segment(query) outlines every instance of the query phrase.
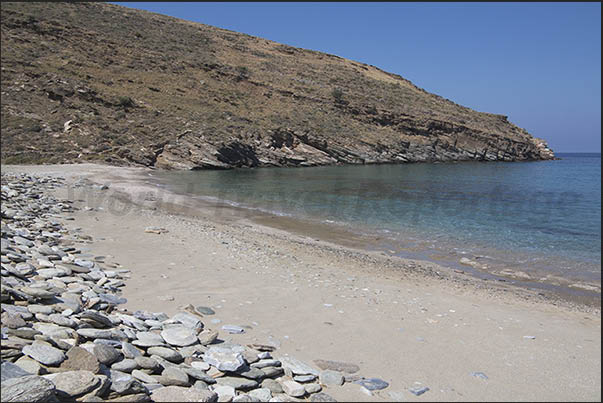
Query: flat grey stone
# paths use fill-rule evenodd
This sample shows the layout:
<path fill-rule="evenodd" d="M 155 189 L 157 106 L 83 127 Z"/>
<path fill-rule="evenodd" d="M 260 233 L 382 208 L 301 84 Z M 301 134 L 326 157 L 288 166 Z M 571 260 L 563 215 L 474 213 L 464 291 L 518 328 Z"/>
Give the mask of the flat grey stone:
<path fill-rule="evenodd" d="M 100 382 L 100 378 L 96 377 L 92 372 L 88 371 L 79 370 L 77 371 L 69 371 L 46 375 L 42 376 L 54 383 L 59 398 L 73 398 L 81 396 L 89 392 L 97 386 Z"/>
<path fill-rule="evenodd" d="M 324 370 L 320 373 L 319 377 L 321 384 L 329 386 L 332 385 L 339 386 L 343 385 L 344 381 L 344 377 L 343 377 L 342 373 L 336 371 L 328 370 Z"/>
<path fill-rule="evenodd" d="M 190 376 L 195 379 L 200 380 L 206 383 L 207 384 L 211 384 L 216 383 L 215 379 L 210 376 L 202 370 L 196 368 L 185 366 L 181 366 L 180 368 Z"/>
<path fill-rule="evenodd" d="M 121 350 L 125 358 L 127 358 L 134 359 L 135 357 L 142 356 L 142 352 L 140 350 L 130 343 L 126 342 L 122 342 Z"/>
<path fill-rule="evenodd" d="M 160 346 L 164 346 L 165 342 L 162 336 L 158 334 L 151 332 L 137 332 L 136 334 L 137 340 L 133 341 L 132 344 L 144 347 Z"/>
<path fill-rule="evenodd" d="M 489 379 L 487 375 L 485 373 L 481 372 L 472 372 L 471 375 L 472 376 L 485 380 Z"/>
<path fill-rule="evenodd" d="M 170 367 L 163 370 L 159 382 L 165 386 L 189 386 L 190 384 L 188 374 L 181 370 L 173 367 Z"/>
<path fill-rule="evenodd" d="M 204 315 L 214 315 L 215 313 L 215 312 L 212 308 L 203 306 L 198 306 L 194 309 L 198 312 Z"/>
<path fill-rule="evenodd" d="M 105 329 L 86 328 L 85 328 L 75 330 L 81 336 L 91 339 L 113 339 L 113 333 L 111 330 Z"/>
<path fill-rule="evenodd" d="M 218 395 L 218 401 L 221 402 L 227 402 L 232 401 L 232 400 L 236 394 L 236 393 L 235 389 L 231 386 L 225 385 L 219 385 L 215 387 L 214 387 L 213 391 Z"/>
<path fill-rule="evenodd" d="M 36 361 L 26 356 L 23 356 L 13 363 L 18 366 L 25 371 L 28 372 L 28 375 L 39 375 L 42 371 L 42 366 Z"/>
<path fill-rule="evenodd" d="M 139 356 L 138 356 L 134 358 L 134 359 L 139 366 L 144 369 L 153 370 L 158 370 L 160 366 L 160 364 L 155 360 L 149 357 Z"/>
<path fill-rule="evenodd" d="M 265 374 L 266 377 L 276 377 L 282 375 L 284 372 L 283 368 L 279 367 L 265 367 L 260 370 Z"/>
<path fill-rule="evenodd" d="M 314 394 L 310 397 L 310 402 L 338 402 L 334 398 L 327 394 L 323 392 L 318 393 Z"/>
<path fill-rule="evenodd" d="M 206 390 L 202 390 L 195 388 L 190 388 L 175 386 L 168 386 L 153 390 L 151 397 L 154 402 L 218 402 L 218 395 L 212 391 Z"/>
<path fill-rule="evenodd" d="M 313 361 L 321 370 L 330 370 L 352 374 L 357 372 L 361 369 L 357 365 L 350 363 L 328 360 L 315 360 Z"/>
<path fill-rule="evenodd" d="M 197 335 L 193 329 L 183 326 L 179 326 L 177 327 L 172 327 L 165 329 L 161 332 L 161 336 L 168 344 L 181 347 L 188 346 L 194 344 L 198 342 Z"/>
<path fill-rule="evenodd" d="M 389 383 L 378 378 L 366 378 L 353 382 L 356 384 L 358 384 L 364 387 L 369 391 L 385 389 L 389 386 Z"/>
<path fill-rule="evenodd" d="M 0 366 L 0 370 L 1 382 L 3 382 L 8 379 L 32 375 L 32 373 L 26 371 L 19 366 L 10 362 L 6 361 L 2 361 Z"/>
<path fill-rule="evenodd" d="M 198 334 L 198 339 L 201 345 L 208 345 L 212 343 L 218 338 L 219 334 L 217 331 L 207 329 L 205 330 L 204 330 Z"/>
<path fill-rule="evenodd" d="M 305 383 L 314 381 L 316 378 L 316 376 L 314 375 L 297 375 L 299 376 L 294 376 L 293 378 L 296 382 Z"/>
<path fill-rule="evenodd" d="M 258 382 L 249 379 L 234 377 L 226 376 L 215 379 L 218 385 L 223 385 L 230 386 L 238 390 L 247 390 L 252 389 L 258 386 Z"/>
<path fill-rule="evenodd" d="M 260 401 L 261 402 L 268 402 L 272 397 L 272 393 L 270 389 L 268 388 L 257 388 L 259 389 L 255 389 L 248 392 L 248 395 Z"/>
<path fill-rule="evenodd" d="M 189 313 L 179 312 L 171 318 L 174 321 L 181 322 L 184 326 L 194 330 L 200 330 L 203 328 L 203 324 L 198 317 Z"/>
<path fill-rule="evenodd" d="M 310 374 L 314 375 L 319 376 L 319 371 L 313 368 L 307 364 L 295 358 L 291 357 L 284 356 L 279 358 L 281 365 L 283 368 L 291 370 L 292 373 L 296 375 L 305 375 Z"/>
<path fill-rule="evenodd" d="M 204 355 L 204 361 L 212 365 L 221 371 L 235 371 L 245 365 L 242 355 L 238 352 L 234 352 L 232 349 L 224 347 L 214 346 L 209 349 Z"/>
<path fill-rule="evenodd" d="M 156 355 L 167 360 L 171 362 L 181 362 L 183 359 L 182 355 L 177 351 L 169 348 L 163 347 L 149 347 L 147 350 L 147 354 L 152 355 Z"/>
<path fill-rule="evenodd" d="M 142 382 L 147 383 L 153 384 L 153 383 L 157 382 L 157 379 L 150 375 L 144 372 L 137 369 L 136 369 L 132 371 L 131 375 L 136 379 L 137 379 Z"/>
<path fill-rule="evenodd" d="M 95 356 L 100 363 L 108 366 L 115 362 L 119 359 L 121 355 L 119 351 L 112 347 L 104 344 L 95 343 L 93 348 L 93 352 Z"/>
<path fill-rule="evenodd" d="M 273 359 L 263 359 L 259 361 L 251 364 L 250 365 L 251 367 L 256 368 L 261 368 L 277 366 L 281 366 L 281 362 L 277 360 Z"/>
<path fill-rule="evenodd" d="M 120 361 L 114 362 L 111 366 L 111 368 L 115 370 L 120 371 L 127 373 L 131 373 L 134 370 L 139 368 L 139 366 L 137 362 L 133 359 L 127 359 L 127 358 Z"/>
<path fill-rule="evenodd" d="M 316 393 L 321 391 L 322 389 L 321 385 L 320 385 L 316 383 L 307 383 L 309 384 L 304 384 L 304 387 L 307 393 L 310 394 Z"/>
<path fill-rule="evenodd" d="M 64 353 L 60 350 L 40 341 L 35 341 L 31 344 L 23 348 L 23 353 L 29 356 L 35 360 L 45 365 L 54 366 L 58 365 L 66 358 Z"/>
<path fill-rule="evenodd" d="M 417 387 L 413 387 L 409 389 L 410 392 L 417 396 L 419 396 L 430 390 L 428 387 L 424 387 L 418 386 Z"/>
<path fill-rule="evenodd" d="M 56 401 L 55 390 L 55 385 L 50 381 L 40 376 L 34 375 L 20 377 L 3 380 L 0 390 L 0 401 L 5 402 L 37 402 Z"/>
<path fill-rule="evenodd" d="M 261 384 L 261 388 L 266 388 L 270 390 L 272 394 L 277 394 L 284 393 L 284 392 L 280 383 L 272 379 L 264 379 Z"/>
<path fill-rule="evenodd" d="M 222 330 L 224 330 L 231 334 L 240 334 L 245 332 L 245 329 L 242 327 L 234 325 L 224 325 L 223 327 L 222 325 Z"/>
<path fill-rule="evenodd" d="M 303 385 L 291 380 L 286 380 L 281 383 L 284 393 L 285 393 L 289 396 L 294 397 L 299 397 L 303 396 L 306 392 L 304 387 Z"/>

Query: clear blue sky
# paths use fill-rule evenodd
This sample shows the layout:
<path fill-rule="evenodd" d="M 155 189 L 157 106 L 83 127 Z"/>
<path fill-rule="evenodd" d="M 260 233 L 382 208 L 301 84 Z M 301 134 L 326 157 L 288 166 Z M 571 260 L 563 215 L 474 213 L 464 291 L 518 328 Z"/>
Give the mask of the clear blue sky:
<path fill-rule="evenodd" d="M 193 3 L 136 3 L 120 2 L 115 4 L 151 11 L 244 33 L 303 48 L 321 51 L 373 65 L 403 76 L 422 88 L 479 111 L 508 115 L 511 122 L 548 141 L 555 152 L 601 152 L 601 3 Z"/>

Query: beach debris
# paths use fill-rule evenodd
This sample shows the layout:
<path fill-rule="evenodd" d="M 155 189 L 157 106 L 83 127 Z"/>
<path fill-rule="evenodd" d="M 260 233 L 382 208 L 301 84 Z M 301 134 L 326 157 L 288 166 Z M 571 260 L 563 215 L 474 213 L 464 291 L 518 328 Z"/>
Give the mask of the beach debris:
<path fill-rule="evenodd" d="M 162 227 L 150 226 L 148 227 L 146 227 L 144 231 L 146 233 L 153 233 L 158 234 L 170 232 L 168 230 Z"/>
<path fill-rule="evenodd" d="M 536 339 L 536 336 L 528 335 L 522 337 L 525 339 L 533 340 Z"/>

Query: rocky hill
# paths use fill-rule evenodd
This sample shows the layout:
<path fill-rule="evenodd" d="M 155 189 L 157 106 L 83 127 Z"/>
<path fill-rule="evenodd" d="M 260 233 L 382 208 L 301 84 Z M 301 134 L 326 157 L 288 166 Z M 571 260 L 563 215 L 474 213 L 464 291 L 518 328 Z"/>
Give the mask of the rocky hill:
<path fill-rule="evenodd" d="M 509 122 L 506 116 L 473 111 L 419 88 L 404 78 L 372 66 L 320 52 L 302 49 L 239 33 L 143 11 L 102 3 L 1 3 L 1 158 L 3 163 L 50 163 L 88 161 L 185 169 L 267 166 L 306 166 L 345 163 L 376 163 L 463 160 L 531 160 L 555 158 L 545 142 Z"/>

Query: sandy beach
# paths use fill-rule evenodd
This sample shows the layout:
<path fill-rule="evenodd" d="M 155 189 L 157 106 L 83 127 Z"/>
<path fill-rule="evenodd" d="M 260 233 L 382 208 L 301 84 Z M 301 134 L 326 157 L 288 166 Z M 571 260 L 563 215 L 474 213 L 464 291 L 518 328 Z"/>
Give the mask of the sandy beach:
<path fill-rule="evenodd" d="M 304 230 L 288 231 L 282 220 L 276 225 L 267 225 L 272 219 L 212 205 L 165 192 L 145 180 L 152 170 L 84 164 L 80 165 L 2 166 L 2 172 L 22 172 L 62 176 L 71 184 L 85 178 L 109 189 L 60 188 L 54 195 L 73 200 L 80 209 L 66 225 L 93 236 L 88 250 L 132 271 L 123 294 L 128 300 L 125 308 L 175 313 L 186 304 L 212 306 L 220 323 L 206 322 L 206 326 L 218 330 L 226 323 L 246 327 L 246 333 L 234 336 L 221 331 L 220 338 L 238 343 L 269 342 L 279 345 L 279 350 L 309 363 L 318 359 L 344 361 L 358 365 L 362 376 L 380 378 L 390 383 L 389 387 L 370 395 L 362 393 L 359 385 L 349 383 L 324 390 L 339 401 L 575 401 L 601 401 L 601 335 L 600 304 L 583 305 L 502 283 L 482 280 L 431 263 L 406 260 L 356 248 L 334 234 L 303 235 Z M 419 385 L 430 389 L 418 397 L 408 390 Z M 147 227 L 163 228 L 167 231 L 146 232 Z"/>

